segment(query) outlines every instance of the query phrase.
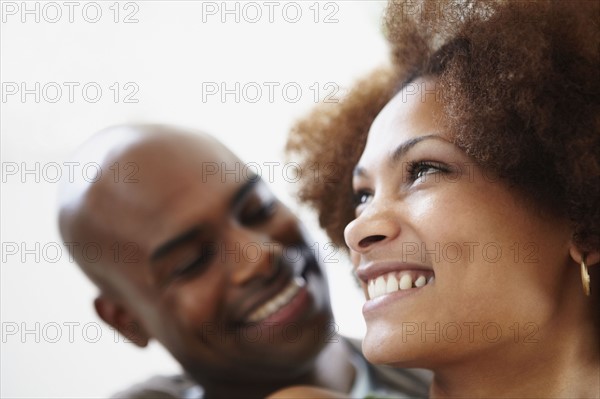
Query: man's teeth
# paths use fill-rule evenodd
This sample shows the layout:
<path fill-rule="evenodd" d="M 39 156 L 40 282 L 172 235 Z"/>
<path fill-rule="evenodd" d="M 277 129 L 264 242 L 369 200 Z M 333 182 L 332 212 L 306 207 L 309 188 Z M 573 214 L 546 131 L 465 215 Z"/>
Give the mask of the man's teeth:
<path fill-rule="evenodd" d="M 256 322 L 265 319 L 278 311 L 290 302 L 296 295 L 299 291 L 307 282 L 301 277 L 295 277 L 281 292 L 252 312 L 248 318 L 248 322 Z"/>
<path fill-rule="evenodd" d="M 400 290 L 407 290 L 413 288 L 420 288 L 435 281 L 434 277 L 430 272 L 408 271 L 406 272 L 393 272 L 379 276 L 375 279 L 368 280 L 368 284 L 367 287 L 369 299 L 373 299 L 383 295 L 390 294 Z"/>

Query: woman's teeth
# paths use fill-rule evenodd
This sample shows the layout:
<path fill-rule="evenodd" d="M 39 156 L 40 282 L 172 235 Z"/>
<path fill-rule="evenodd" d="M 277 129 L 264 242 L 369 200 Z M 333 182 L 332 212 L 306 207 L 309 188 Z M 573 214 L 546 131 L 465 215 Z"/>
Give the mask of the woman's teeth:
<path fill-rule="evenodd" d="M 400 290 L 407 290 L 413 288 L 420 288 L 434 281 L 434 277 L 432 272 L 422 271 L 407 271 L 405 272 L 393 272 L 380 276 L 375 279 L 368 280 L 368 284 L 367 286 L 369 299 L 373 299 L 383 295 L 390 294 Z"/>
<path fill-rule="evenodd" d="M 246 319 L 250 322 L 258 322 L 271 316 L 289 303 L 306 283 L 303 277 L 295 277 L 283 290 L 274 297 L 262 305 L 250 314 L 250 316 Z"/>

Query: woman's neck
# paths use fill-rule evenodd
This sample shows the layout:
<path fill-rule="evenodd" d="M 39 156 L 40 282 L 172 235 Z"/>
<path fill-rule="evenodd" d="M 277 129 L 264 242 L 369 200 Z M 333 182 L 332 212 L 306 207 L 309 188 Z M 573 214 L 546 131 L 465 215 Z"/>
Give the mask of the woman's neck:
<path fill-rule="evenodd" d="M 591 314 L 573 312 L 555 320 L 540 328 L 537 342 L 513 344 L 508 344 L 491 352 L 481 352 L 479 358 L 470 357 L 453 364 L 443 366 L 436 370 L 430 393 L 430 398 L 459 397 L 537 397 L 600 397 L 600 347 L 597 328 L 593 323 Z"/>

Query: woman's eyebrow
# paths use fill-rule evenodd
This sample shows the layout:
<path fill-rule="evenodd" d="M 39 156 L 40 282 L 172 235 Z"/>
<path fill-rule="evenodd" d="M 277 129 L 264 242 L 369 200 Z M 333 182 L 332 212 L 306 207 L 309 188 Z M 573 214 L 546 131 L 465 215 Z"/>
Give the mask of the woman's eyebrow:
<path fill-rule="evenodd" d="M 389 162 L 393 165 L 397 164 L 405 155 L 409 150 L 419 143 L 424 141 L 433 139 L 437 140 L 448 141 L 439 136 L 431 134 L 431 135 L 420 136 L 406 141 L 396 147 L 391 153 L 389 158 L 391 162 Z"/>
<path fill-rule="evenodd" d="M 442 137 L 437 135 L 432 134 L 430 135 L 420 136 L 408 140 L 404 142 L 399 145 L 392 151 L 390 157 L 389 155 L 390 163 L 393 165 L 397 164 L 405 155 L 409 150 L 419 143 L 424 141 L 433 139 L 449 142 Z M 368 174 L 367 170 L 364 167 L 357 165 L 353 171 L 353 176 L 362 177 L 366 177 Z"/>

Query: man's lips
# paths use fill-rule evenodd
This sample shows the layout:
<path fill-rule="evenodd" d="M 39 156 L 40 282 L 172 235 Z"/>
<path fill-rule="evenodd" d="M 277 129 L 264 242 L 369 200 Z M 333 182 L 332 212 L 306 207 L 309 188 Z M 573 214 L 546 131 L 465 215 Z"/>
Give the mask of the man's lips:
<path fill-rule="evenodd" d="M 305 286 L 307 282 L 301 277 L 294 277 L 290 282 L 281 292 L 253 311 L 247 319 L 249 323 L 264 322 L 282 322 L 288 318 L 292 318 L 306 301 L 300 301 L 297 299 L 306 297 L 308 293 Z"/>
<path fill-rule="evenodd" d="M 285 257 L 281 256 L 275 261 L 273 274 L 252 287 L 247 294 L 237 300 L 237 304 L 234 308 L 233 320 L 242 324 L 258 321 L 276 312 L 283 306 L 292 300 L 305 285 L 306 281 L 303 276 L 307 269 L 309 263 L 307 258 L 303 255 L 295 262 L 291 263 Z"/>

